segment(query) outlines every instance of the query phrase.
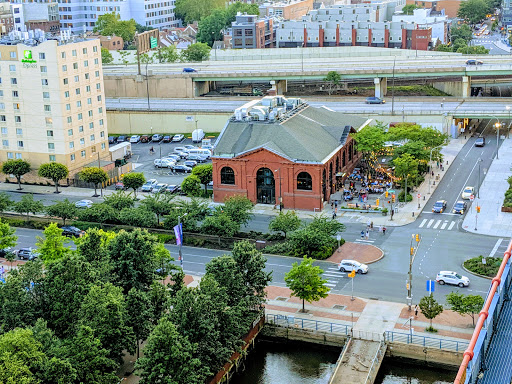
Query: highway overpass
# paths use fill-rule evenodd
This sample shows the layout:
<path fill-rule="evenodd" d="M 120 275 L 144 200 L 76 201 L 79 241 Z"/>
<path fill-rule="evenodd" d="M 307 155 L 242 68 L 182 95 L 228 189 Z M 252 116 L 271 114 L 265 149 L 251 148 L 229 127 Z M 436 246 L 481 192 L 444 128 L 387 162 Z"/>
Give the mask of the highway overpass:
<path fill-rule="evenodd" d="M 288 80 L 323 80 L 329 71 L 338 71 L 342 80 L 357 79 L 373 79 L 376 97 L 386 96 L 389 79 L 419 78 L 423 79 L 428 78 L 436 79 L 436 87 L 455 96 L 468 98 L 471 94 L 471 79 L 498 78 L 512 76 L 512 63 L 508 55 L 468 56 L 454 53 L 414 51 L 378 48 L 352 47 L 332 47 L 319 49 L 315 48 L 295 49 L 277 49 L 249 50 L 245 59 L 235 50 L 230 59 L 229 53 L 223 53 L 224 60 L 214 60 L 198 63 L 151 64 L 142 66 L 140 76 L 137 65 L 118 65 L 104 66 L 104 77 L 107 97 L 144 97 L 148 93 L 153 97 L 195 97 L 207 93 L 217 82 L 248 81 L 270 82 L 274 94 L 285 94 Z M 483 65 L 465 65 L 468 58 L 482 61 Z M 192 66 L 197 72 L 183 73 L 184 66 Z M 289 51 L 298 52 L 304 51 L 306 57 L 288 53 Z M 259 55 L 251 51 L 260 51 Z"/>

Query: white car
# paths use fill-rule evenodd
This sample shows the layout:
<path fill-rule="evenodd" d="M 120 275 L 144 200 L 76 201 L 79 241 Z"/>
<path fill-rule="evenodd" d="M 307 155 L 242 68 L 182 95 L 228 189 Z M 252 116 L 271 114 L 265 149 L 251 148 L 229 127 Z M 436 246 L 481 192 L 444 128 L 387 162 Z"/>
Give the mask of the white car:
<path fill-rule="evenodd" d="M 452 271 L 441 271 L 437 274 L 436 279 L 436 281 L 441 285 L 447 284 L 456 285 L 460 287 L 465 287 L 469 286 L 470 282 L 469 278 Z"/>
<path fill-rule="evenodd" d="M 474 195 L 474 187 L 470 186 L 466 186 L 461 195 L 462 199 L 470 199 L 471 195 Z"/>
<path fill-rule="evenodd" d="M 184 139 L 184 135 L 182 134 L 177 134 L 173 136 L 172 141 L 173 142 L 180 142 Z"/>
<path fill-rule="evenodd" d="M 75 207 L 78 208 L 91 208 L 93 204 L 93 202 L 89 200 L 80 200 L 75 203 Z"/>
<path fill-rule="evenodd" d="M 138 143 L 140 140 L 140 136 L 138 135 L 134 135 L 130 137 L 130 143 Z"/>
<path fill-rule="evenodd" d="M 342 272 L 349 271 L 347 272 L 352 272 L 354 269 L 357 273 L 361 274 L 365 274 L 368 273 L 368 267 L 367 265 L 354 260 L 343 260 L 339 263 L 338 268 L 338 270 Z"/>
<path fill-rule="evenodd" d="M 155 168 L 169 168 L 176 163 L 175 162 L 169 159 L 165 159 L 163 158 L 161 159 L 156 159 L 154 160 L 154 164 Z"/>
<path fill-rule="evenodd" d="M 153 189 L 158 183 L 156 179 L 150 179 L 141 187 L 141 191 L 144 192 L 151 192 Z"/>
<path fill-rule="evenodd" d="M 188 153 L 189 151 L 189 149 L 183 146 L 177 146 L 179 147 L 175 147 L 173 151 L 175 153 L 185 152 Z"/>
<path fill-rule="evenodd" d="M 166 156 L 162 159 L 167 159 L 171 161 L 178 162 L 181 158 L 181 156 L 177 154 L 170 154 Z"/>
<path fill-rule="evenodd" d="M 166 187 L 169 185 L 165 183 L 160 183 L 155 186 L 154 187 L 152 191 L 154 193 L 164 192 Z"/>

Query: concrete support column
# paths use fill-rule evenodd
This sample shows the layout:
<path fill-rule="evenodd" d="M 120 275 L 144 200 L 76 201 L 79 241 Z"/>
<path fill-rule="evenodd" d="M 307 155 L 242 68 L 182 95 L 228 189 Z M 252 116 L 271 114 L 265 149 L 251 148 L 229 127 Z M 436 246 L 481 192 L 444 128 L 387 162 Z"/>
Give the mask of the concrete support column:
<path fill-rule="evenodd" d="M 374 78 L 375 90 L 375 97 L 383 98 L 387 93 L 387 78 Z"/>
<path fill-rule="evenodd" d="M 271 80 L 270 82 L 271 88 L 268 92 L 268 95 L 284 95 L 287 91 L 287 80 Z"/>
<path fill-rule="evenodd" d="M 471 78 L 468 76 L 463 76 L 462 79 L 462 96 L 463 98 L 467 98 L 471 96 Z"/>

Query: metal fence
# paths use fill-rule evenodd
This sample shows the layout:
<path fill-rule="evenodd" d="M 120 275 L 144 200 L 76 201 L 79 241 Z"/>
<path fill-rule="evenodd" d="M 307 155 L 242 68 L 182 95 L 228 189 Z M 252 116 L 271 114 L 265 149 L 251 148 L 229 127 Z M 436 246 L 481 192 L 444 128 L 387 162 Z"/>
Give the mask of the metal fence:
<path fill-rule="evenodd" d="M 349 336 L 350 334 L 351 326 L 342 324 L 307 319 L 297 318 L 294 316 L 287 316 L 275 314 L 266 314 L 265 319 L 266 323 L 275 325 L 283 327 L 289 327 L 303 329 L 326 332 L 344 335 Z"/>
<path fill-rule="evenodd" d="M 386 331 L 384 334 L 386 342 L 398 342 L 402 343 L 419 345 L 424 347 L 435 348 L 454 351 L 457 352 L 463 352 L 468 346 L 470 342 L 438 338 L 433 337 L 416 335 L 408 333 L 404 333 L 391 331 Z"/>

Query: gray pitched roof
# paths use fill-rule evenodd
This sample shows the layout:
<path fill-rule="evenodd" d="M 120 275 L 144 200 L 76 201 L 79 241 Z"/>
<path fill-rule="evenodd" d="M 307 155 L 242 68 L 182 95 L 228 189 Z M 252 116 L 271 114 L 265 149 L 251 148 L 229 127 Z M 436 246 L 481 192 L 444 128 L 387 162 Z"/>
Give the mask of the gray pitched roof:
<path fill-rule="evenodd" d="M 357 130 L 367 122 L 366 118 L 335 112 L 322 107 L 318 108 L 309 106 L 283 122 L 243 121 L 230 121 L 224 129 L 215 146 L 215 156 L 237 156 L 245 152 L 259 148 L 265 148 L 282 156 L 293 160 L 315 162 L 320 162 L 346 141 L 351 126 Z"/>

